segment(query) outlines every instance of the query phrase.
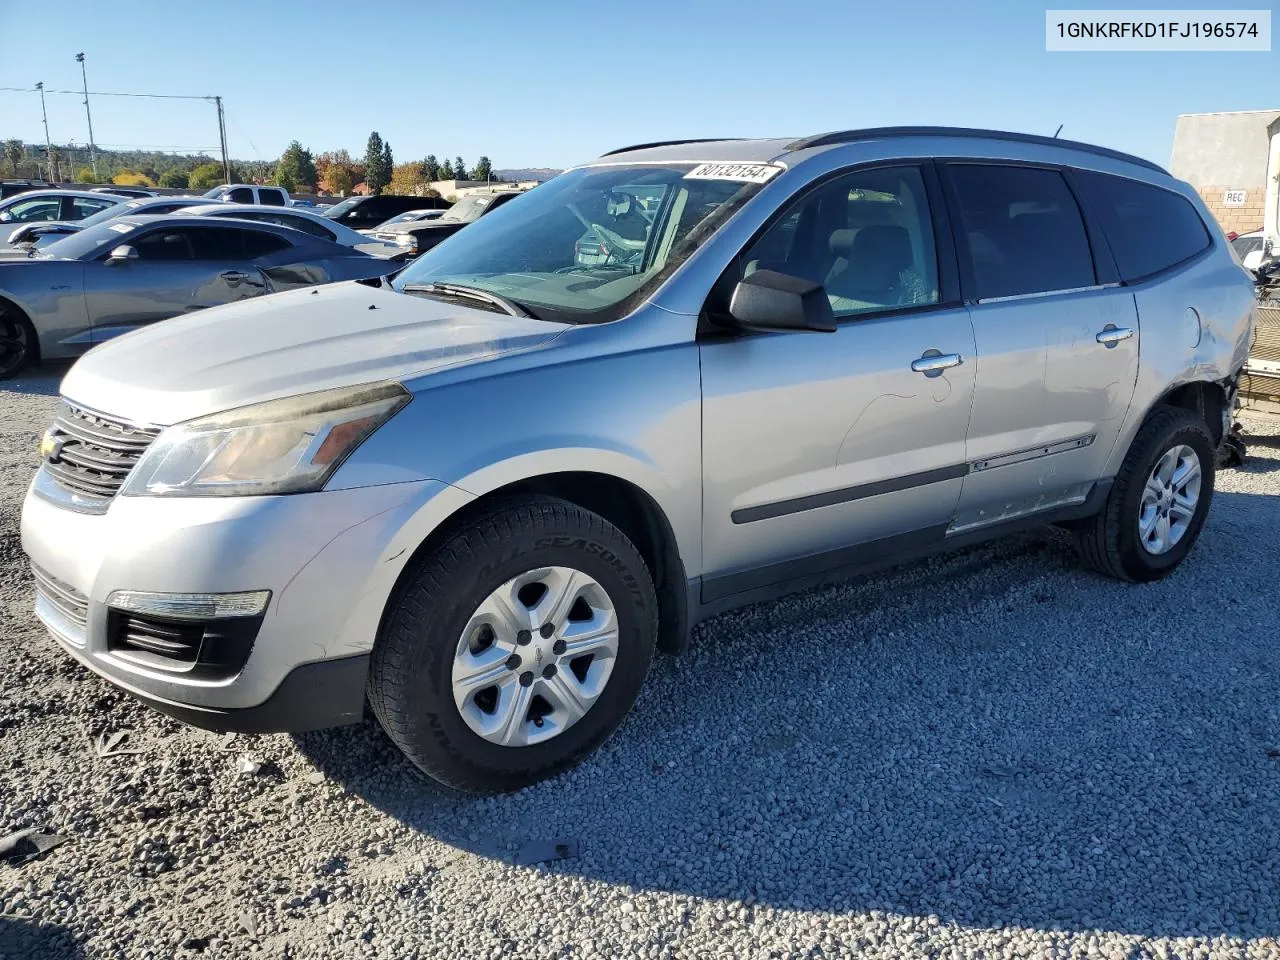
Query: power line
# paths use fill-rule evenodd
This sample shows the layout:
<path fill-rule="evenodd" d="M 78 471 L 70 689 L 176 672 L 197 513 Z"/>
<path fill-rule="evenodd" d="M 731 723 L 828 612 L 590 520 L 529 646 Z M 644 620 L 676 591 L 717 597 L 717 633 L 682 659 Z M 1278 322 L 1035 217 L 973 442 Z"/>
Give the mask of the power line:
<path fill-rule="evenodd" d="M 203 96 L 195 95 L 172 95 L 120 92 L 106 92 L 88 91 L 92 96 L 111 96 L 141 98 L 198 100 L 212 102 L 216 98 L 212 95 Z M 87 91 L 56 90 L 45 90 L 45 94 L 56 94 L 84 96 Z M 0 87 L 0 91 L 30 93 L 38 92 L 35 88 L 15 87 Z"/>

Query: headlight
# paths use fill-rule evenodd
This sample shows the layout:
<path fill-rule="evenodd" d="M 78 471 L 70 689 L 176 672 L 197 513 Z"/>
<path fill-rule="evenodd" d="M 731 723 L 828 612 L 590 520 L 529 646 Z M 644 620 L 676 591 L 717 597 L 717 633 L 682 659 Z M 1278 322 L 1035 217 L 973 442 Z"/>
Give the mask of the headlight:
<path fill-rule="evenodd" d="M 394 243 L 403 247 L 416 248 L 417 244 L 417 240 L 415 236 L 411 234 L 400 234 L 396 236 Z"/>
<path fill-rule="evenodd" d="M 378 428 L 412 398 L 400 383 L 384 382 L 330 390 L 252 405 L 167 427 L 152 444 L 129 476 L 120 493 L 135 496 L 238 496 L 295 493 L 319 490 L 343 461 Z"/>

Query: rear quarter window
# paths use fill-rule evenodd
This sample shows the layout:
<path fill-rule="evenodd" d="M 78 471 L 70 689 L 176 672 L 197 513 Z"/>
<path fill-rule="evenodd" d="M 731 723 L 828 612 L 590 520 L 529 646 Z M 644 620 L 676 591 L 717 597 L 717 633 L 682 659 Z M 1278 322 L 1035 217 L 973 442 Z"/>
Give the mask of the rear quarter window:
<path fill-rule="evenodd" d="M 1194 206 L 1185 198 L 1169 190 L 1125 178 L 1091 172 L 1077 171 L 1075 177 L 1084 199 L 1105 234 L 1123 281 L 1135 281 L 1169 269 L 1201 253 L 1211 245 L 1210 234 Z"/>

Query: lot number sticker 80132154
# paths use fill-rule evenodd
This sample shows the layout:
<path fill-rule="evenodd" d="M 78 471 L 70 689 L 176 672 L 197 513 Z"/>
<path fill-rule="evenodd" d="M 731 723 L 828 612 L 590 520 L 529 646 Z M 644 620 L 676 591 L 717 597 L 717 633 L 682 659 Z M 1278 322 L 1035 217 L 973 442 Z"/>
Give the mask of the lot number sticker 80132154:
<path fill-rule="evenodd" d="M 752 183 L 763 183 L 782 171 L 782 167 L 773 164 L 746 162 L 709 162 L 700 164 L 684 176 L 684 179 L 703 179 L 736 181 Z"/>

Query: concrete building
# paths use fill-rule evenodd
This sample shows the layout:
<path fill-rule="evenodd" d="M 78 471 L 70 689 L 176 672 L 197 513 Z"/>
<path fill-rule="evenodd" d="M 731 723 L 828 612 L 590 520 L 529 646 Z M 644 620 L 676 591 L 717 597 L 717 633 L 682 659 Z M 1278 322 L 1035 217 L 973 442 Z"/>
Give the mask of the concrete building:
<path fill-rule="evenodd" d="M 1265 227 L 1268 236 L 1275 238 L 1277 227 L 1277 179 L 1280 175 L 1280 109 L 1182 115 L 1177 118 L 1170 170 L 1175 176 L 1192 184 L 1225 230 L 1245 233 Z"/>
<path fill-rule="evenodd" d="M 444 200 L 460 199 L 471 194 L 515 190 L 524 191 L 537 186 L 541 181 L 534 180 L 513 182 L 501 181 L 475 181 L 455 179 L 429 182 L 417 189 L 418 195 L 423 195 L 427 189 L 435 190 Z"/>

